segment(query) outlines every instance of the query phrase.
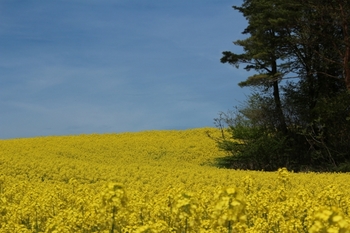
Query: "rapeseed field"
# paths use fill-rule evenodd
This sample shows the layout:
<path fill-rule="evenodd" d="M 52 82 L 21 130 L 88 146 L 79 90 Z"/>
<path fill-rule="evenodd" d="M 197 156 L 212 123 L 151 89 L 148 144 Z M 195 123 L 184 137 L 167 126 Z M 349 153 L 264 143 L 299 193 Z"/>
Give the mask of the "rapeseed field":
<path fill-rule="evenodd" d="M 350 187 L 348 174 L 325 174 L 309 173 L 297 174 L 282 168 L 275 172 L 258 172 L 220 169 L 212 165 L 215 159 L 226 155 L 218 150 L 213 140 L 207 137 L 206 133 L 219 134 L 215 128 L 200 128 L 187 130 L 149 131 L 133 133 L 99 134 L 72 136 L 57 136 L 0 140 L 0 232 L 109 232 L 179 232 L 312 232 L 350 232 Z"/>

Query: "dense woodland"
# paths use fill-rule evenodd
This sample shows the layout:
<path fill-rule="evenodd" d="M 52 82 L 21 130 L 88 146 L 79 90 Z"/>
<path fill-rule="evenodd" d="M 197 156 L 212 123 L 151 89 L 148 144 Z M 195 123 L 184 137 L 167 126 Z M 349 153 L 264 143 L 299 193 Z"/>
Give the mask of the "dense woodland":
<path fill-rule="evenodd" d="M 216 139 L 220 148 L 228 152 L 230 156 L 220 160 L 220 164 L 233 168 L 259 170 L 277 170 L 280 166 L 296 171 L 350 171 L 350 34 L 350 2 L 346 0 L 245 0 L 241 6 L 233 6 L 234 10 L 241 12 L 248 22 L 248 26 L 243 32 L 245 39 L 233 41 L 235 45 L 244 49 L 242 54 L 225 51 L 221 59 L 221 63 L 227 63 L 236 67 L 242 66 L 248 71 L 254 71 L 255 74 L 238 84 L 242 87 L 250 87 L 252 92 L 245 103 L 228 112 L 222 112 L 215 120 L 218 127 L 224 131 L 228 130 L 229 136 L 223 132 L 222 137 Z"/>

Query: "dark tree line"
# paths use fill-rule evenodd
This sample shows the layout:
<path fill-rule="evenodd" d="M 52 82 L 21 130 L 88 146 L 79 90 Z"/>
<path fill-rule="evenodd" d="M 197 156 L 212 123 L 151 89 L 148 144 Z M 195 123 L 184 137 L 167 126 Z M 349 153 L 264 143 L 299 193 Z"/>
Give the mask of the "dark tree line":
<path fill-rule="evenodd" d="M 262 170 L 275 170 L 282 166 L 297 171 L 309 170 L 328 171 L 345 171 L 350 170 L 350 33 L 350 3 L 346 0 L 245 0 L 242 6 L 232 7 L 241 12 L 248 22 L 248 26 L 243 32 L 248 38 L 235 41 L 234 44 L 243 48 L 244 53 L 238 54 L 227 51 L 223 52 L 222 62 L 237 66 L 244 65 L 244 70 L 253 70 L 257 73 L 238 84 L 242 87 L 251 87 L 253 92 L 244 105 L 229 113 L 222 113 L 215 121 L 221 130 L 228 130 L 230 137 L 218 138 L 218 146 L 231 154 L 225 160 L 225 165 L 234 168 Z"/>

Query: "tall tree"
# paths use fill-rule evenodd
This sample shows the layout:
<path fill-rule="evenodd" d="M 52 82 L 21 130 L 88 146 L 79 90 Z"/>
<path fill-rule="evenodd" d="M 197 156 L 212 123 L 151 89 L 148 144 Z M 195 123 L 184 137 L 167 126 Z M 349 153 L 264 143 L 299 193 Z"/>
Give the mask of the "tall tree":
<path fill-rule="evenodd" d="M 313 0 L 309 2 L 310 7 L 316 11 L 319 16 L 318 18 L 320 27 L 315 28 L 314 33 L 321 35 L 328 40 L 328 43 L 332 46 L 333 50 L 337 53 L 337 57 L 333 58 L 326 56 L 327 55 L 321 57 L 329 62 L 332 62 L 338 65 L 342 71 L 341 77 L 344 81 L 346 87 L 350 92 L 350 23 L 350 4 L 348 0 L 323 0 L 321 1 Z M 332 77 L 334 77 L 332 74 L 328 74 Z M 335 78 L 340 78 L 337 75 Z"/>
<path fill-rule="evenodd" d="M 221 143 L 228 149 L 235 153 L 251 156 L 253 153 L 266 154 L 264 161 L 270 163 L 274 159 L 278 158 L 278 164 L 303 164 L 307 166 L 339 167 L 340 164 L 350 162 L 350 137 L 349 133 L 350 127 L 350 31 L 350 3 L 345 0 L 292 0 L 288 1 L 278 0 L 245 0 L 242 6 L 232 8 L 241 12 L 248 21 L 248 26 L 242 33 L 249 36 L 245 39 L 234 41 L 234 44 L 242 47 L 244 51 L 241 55 L 227 51 L 223 52 L 221 62 L 228 63 L 237 67 L 241 64 L 245 64 L 245 70 L 254 70 L 258 73 L 249 77 L 238 85 L 258 87 L 260 91 L 249 100 L 247 106 L 241 110 L 245 114 L 259 109 L 260 116 L 266 120 L 257 121 L 263 126 L 257 133 L 252 133 L 251 129 L 247 129 L 248 124 L 242 123 L 242 114 L 234 120 L 225 122 L 237 122 L 230 126 L 243 137 L 249 138 L 242 144 Z M 257 115 L 247 114 L 248 120 L 257 119 Z M 259 168 L 264 170 L 265 165 L 259 164 Z M 265 106 L 270 104 L 272 99 L 273 108 Z M 269 153 L 276 157 L 268 159 Z M 260 160 L 255 156 L 251 162 Z M 271 122 L 265 119 L 271 117 Z M 266 100 L 266 93 L 270 96 Z M 270 164 L 270 168 L 275 167 Z"/>
<path fill-rule="evenodd" d="M 223 52 L 223 56 L 220 62 L 232 64 L 237 67 L 242 63 L 247 64 L 245 70 L 255 69 L 259 74 L 251 76 L 245 81 L 240 83 L 240 86 L 261 86 L 271 88 L 275 106 L 274 114 L 277 120 L 275 127 L 286 135 L 288 131 L 282 107 L 279 83 L 287 71 L 285 68 L 287 63 L 284 61 L 287 57 L 284 51 L 285 38 L 281 35 L 281 29 L 283 29 L 286 22 L 286 13 L 288 10 L 281 6 L 286 4 L 282 1 L 274 1 L 270 0 L 264 1 L 250 0 L 245 2 L 241 7 L 234 6 L 233 8 L 241 12 L 245 16 L 248 21 L 249 25 L 242 33 L 251 35 L 247 39 L 234 41 L 234 45 L 242 46 L 244 50 L 244 54 L 237 54 L 227 51 Z"/>
<path fill-rule="evenodd" d="M 296 59 L 299 64 L 304 66 L 303 68 L 307 74 L 316 73 L 323 75 L 330 78 L 343 80 L 346 88 L 350 91 L 350 33 L 349 29 L 350 19 L 350 3 L 346 0 L 291 0 L 299 9 L 299 16 L 295 17 L 292 27 L 286 27 L 286 36 L 290 38 L 289 43 L 290 51 Z M 310 62 L 323 64 L 316 69 L 310 67 Z M 328 68 L 333 67 L 333 69 Z"/>

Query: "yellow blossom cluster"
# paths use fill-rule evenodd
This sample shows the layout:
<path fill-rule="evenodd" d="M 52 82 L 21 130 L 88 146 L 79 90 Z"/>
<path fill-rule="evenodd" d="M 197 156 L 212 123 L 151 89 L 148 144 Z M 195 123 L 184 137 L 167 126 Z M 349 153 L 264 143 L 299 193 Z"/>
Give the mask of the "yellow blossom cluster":
<path fill-rule="evenodd" d="M 173 232 L 219 232 L 306 232 L 315 233 L 319 232 L 340 233 L 350 232 L 350 193 L 349 174 L 325 174 L 311 173 L 297 174 L 282 168 L 275 172 L 230 170 L 217 168 L 213 165 L 216 158 L 225 156 L 224 152 L 218 150 L 214 141 L 207 136 L 207 132 L 219 136 L 220 132 L 212 127 L 186 130 L 147 131 L 134 133 L 98 134 L 71 136 L 56 136 L 0 140 L 0 232 L 50 232 L 54 233 L 77 232 L 126 232 L 144 233 Z"/>

